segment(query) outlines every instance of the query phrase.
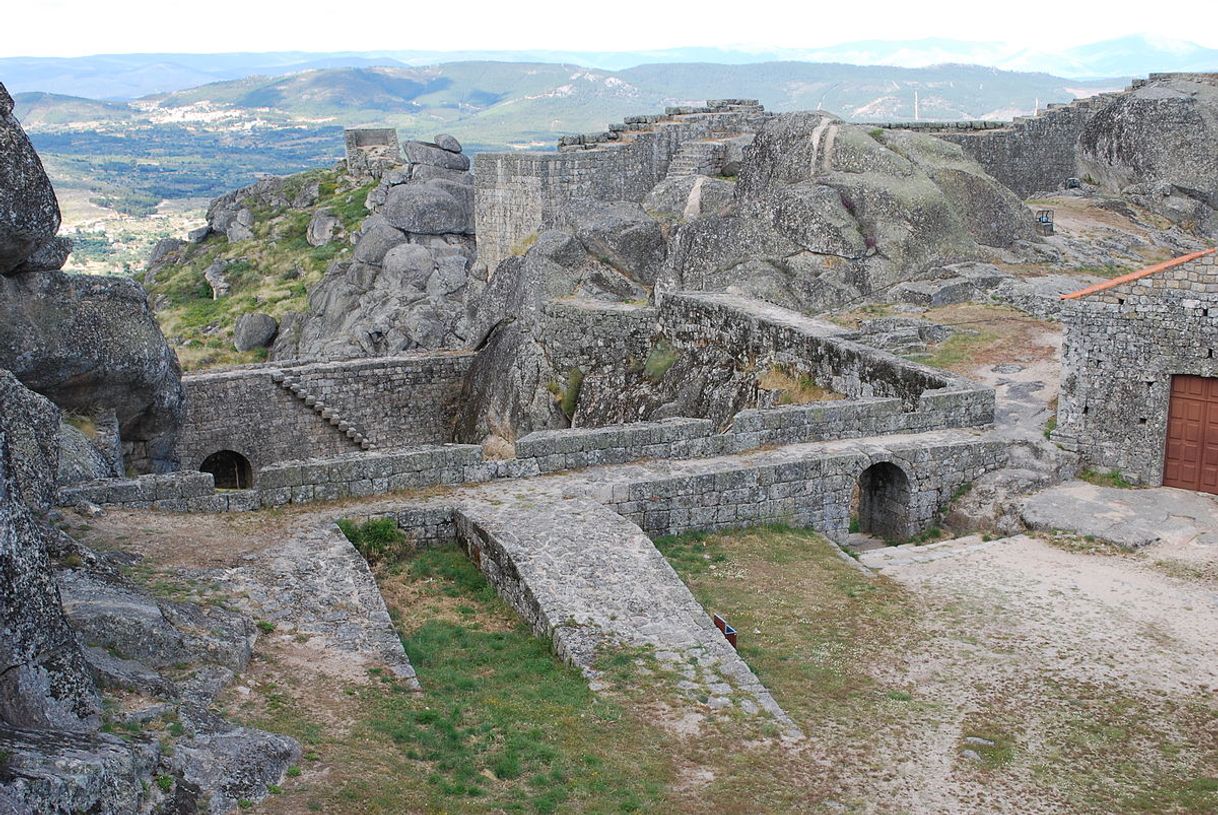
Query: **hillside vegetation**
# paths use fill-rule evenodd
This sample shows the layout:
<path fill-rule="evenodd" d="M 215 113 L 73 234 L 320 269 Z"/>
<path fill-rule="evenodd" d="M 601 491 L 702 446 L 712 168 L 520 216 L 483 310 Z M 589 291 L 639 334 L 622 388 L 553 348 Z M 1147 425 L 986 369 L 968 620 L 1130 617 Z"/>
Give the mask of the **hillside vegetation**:
<path fill-rule="evenodd" d="M 312 210 L 264 207 L 254 209 L 253 238 L 232 243 L 223 235 L 213 234 L 200 244 L 188 244 L 150 272 L 145 281 L 162 328 L 186 370 L 259 361 L 265 358 L 265 349 L 239 353 L 233 346 L 233 329 L 239 316 L 258 310 L 278 318 L 287 312 L 305 310 L 308 290 L 322 278 L 330 263 L 351 253 L 351 242 L 337 239 L 321 247 L 311 246 L 305 238 Z M 353 186 L 350 178 L 332 170 L 317 170 L 296 175 L 287 181 L 289 189 L 319 181 L 320 197 L 315 208 L 328 207 L 340 218 L 345 234 L 353 233 L 368 214 L 364 203 L 371 186 Z M 224 275 L 231 288 L 229 294 L 216 300 L 204 274 L 217 260 L 225 264 Z"/>

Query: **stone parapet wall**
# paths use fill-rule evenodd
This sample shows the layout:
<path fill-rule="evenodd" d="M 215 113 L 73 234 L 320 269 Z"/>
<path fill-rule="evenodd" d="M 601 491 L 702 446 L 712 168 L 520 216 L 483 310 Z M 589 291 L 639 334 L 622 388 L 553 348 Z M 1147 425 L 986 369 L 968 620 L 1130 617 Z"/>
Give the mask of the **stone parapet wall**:
<path fill-rule="evenodd" d="M 683 144 L 692 141 L 721 138 L 756 132 L 768 115 L 752 100 L 718 100 L 715 106 L 671 108 L 663 115 L 633 117 L 600 133 L 563 137 L 557 152 L 480 153 L 475 159 L 475 220 L 480 259 L 492 270 L 530 235 L 548 228 L 567 226 L 572 204 L 584 201 L 641 201 L 667 173 L 670 164 Z"/>
<path fill-rule="evenodd" d="M 589 300 L 557 300 L 545 304 L 543 311 L 543 328 L 540 334 L 547 356 L 556 371 L 566 372 L 576 367 L 585 372 L 594 369 L 608 370 L 622 367 L 625 359 L 646 359 L 658 317 L 655 309 L 624 304 Z"/>
<path fill-rule="evenodd" d="M 923 396 L 938 391 L 935 407 L 945 414 L 946 426 L 957 427 L 992 421 L 993 391 L 945 371 L 912 362 L 844 337 L 845 330 L 760 301 L 724 294 L 680 292 L 665 295 L 660 303 L 659 324 L 661 333 L 677 348 L 694 348 L 710 344 L 734 349 L 741 358 L 751 358 L 785 366 L 812 378 L 818 386 L 840 393 L 851 399 L 883 397 L 899 398 L 906 411 L 918 411 Z"/>
<path fill-rule="evenodd" d="M 1065 326 L 1062 356 L 1062 386 L 1053 440 L 1079 453 L 1083 464 L 1120 471 L 1128 480 L 1156 486 L 1162 482 L 1168 413 L 1173 375 L 1218 376 L 1218 255 L 1209 254 L 1187 263 L 1063 303 L 1062 319 Z"/>
<path fill-rule="evenodd" d="M 177 443 L 183 469 L 197 469 L 204 458 L 222 449 L 238 452 L 252 463 L 256 475 L 273 463 L 304 458 L 326 458 L 358 450 L 360 446 L 307 402 L 278 383 L 275 375 L 289 374 L 305 391 L 355 428 L 381 450 L 448 440 L 464 377 L 474 355 L 465 353 L 431 353 L 359 360 L 261 366 L 183 377 L 187 414 Z"/>
<path fill-rule="evenodd" d="M 707 419 L 674 418 L 661 421 L 622 424 L 593 428 L 537 431 L 519 439 L 516 444 L 516 457 L 522 461 L 535 461 L 538 472 L 544 473 L 653 458 L 664 459 L 683 459 L 716 455 L 726 451 L 725 438 L 715 433 L 713 422 Z"/>
<path fill-rule="evenodd" d="M 61 488 L 58 492 L 57 503 L 62 506 L 73 506 L 83 501 L 99 505 L 178 511 L 187 509 L 192 505 L 201 507 L 206 499 L 215 494 L 213 477 L 210 473 L 182 471 L 166 474 L 148 475 L 127 479 L 108 479 Z"/>
<path fill-rule="evenodd" d="M 85 501 L 98 505 L 180 512 L 223 512 L 246 511 L 320 501 L 328 501 L 436 486 L 474 483 L 512 473 L 498 462 L 484 462 L 480 446 L 447 444 L 378 453 L 363 453 L 334 458 L 291 461 L 268 466 L 261 472 L 257 488 L 244 490 L 215 490 L 210 473 L 184 472 L 127 479 L 113 479 L 83 484 L 59 490 L 58 504 L 71 507 Z"/>
<path fill-rule="evenodd" d="M 909 479 L 908 517 L 905 522 L 911 532 L 925 528 L 951 501 L 957 490 L 1007 461 L 1004 443 L 965 438 L 937 445 L 886 438 L 884 448 L 866 452 L 845 446 L 841 452 L 817 451 L 768 462 L 763 459 L 752 467 L 745 462 L 711 471 L 612 485 L 599 499 L 654 537 L 694 531 L 720 530 L 767 523 L 786 523 L 815 529 L 835 541 L 844 542 L 849 533 L 852 491 L 862 470 L 880 461 L 889 461 L 899 467 Z"/>

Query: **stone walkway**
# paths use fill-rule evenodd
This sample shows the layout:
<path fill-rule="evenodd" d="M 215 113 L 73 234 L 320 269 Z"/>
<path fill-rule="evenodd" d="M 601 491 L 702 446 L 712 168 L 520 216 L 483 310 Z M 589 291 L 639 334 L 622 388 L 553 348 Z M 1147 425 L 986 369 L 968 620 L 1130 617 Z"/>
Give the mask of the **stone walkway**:
<path fill-rule="evenodd" d="M 220 582 L 251 617 L 275 625 L 273 636 L 292 636 L 308 652 L 317 654 L 318 670 L 361 677 L 371 667 L 382 667 L 416 691 L 420 685 L 390 618 L 384 600 L 365 560 L 333 522 L 291 535 L 283 545 L 243 557 L 247 564 L 233 568 L 192 570 L 195 577 Z"/>
<path fill-rule="evenodd" d="M 1040 492 L 1025 500 L 1022 510 L 1023 521 L 1032 529 L 1047 531 L 1063 531 L 1135 549 L 1154 543 L 1218 545 L 1218 496 L 1170 488 L 1134 489 L 1103 487 L 1080 481 L 1071 481 Z"/>
<path fill-rule="evenodd" d="M 969 536 L 928 544 L 906 544 L 898 546 L 874 548 L 859 552 L 858 557 L 859 562 L 875 571 L 916 564 L 927 563 L 946 558 L 970 554 L 1003 544 L 1007 539 L 985 540 L 979 536 Z"/>
<path fill-rule="evenodd" d="M 763 712 L 778 722 L 788 737 L 799 738 L 803 735 L 740 657 L 650 539 L 634 524 L 592 500 L 496 503 L 482 501 L 461 505 L 457 520 L 460 536 L 492 583 L 540 636 L 552 637 L 556 652 L 595 681 L 597 658 L 614 645 L 651 648 L 662 668 L 678 675 L 677 687 L 688 697 L 702 701 L 712 709 L 737 708 L 750 716 Z"/>

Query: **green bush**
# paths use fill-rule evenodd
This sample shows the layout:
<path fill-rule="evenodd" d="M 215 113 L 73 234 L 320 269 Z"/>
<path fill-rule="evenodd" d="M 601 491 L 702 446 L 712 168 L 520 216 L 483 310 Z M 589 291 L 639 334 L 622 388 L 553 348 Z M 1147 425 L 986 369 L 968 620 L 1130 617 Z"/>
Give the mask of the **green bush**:
<path fill-rule="evenodd" d="M 408 540 L 404 533 L 399 529 L 395 520 L 391 518 L 376 518 L 361 524 L 357 524 L 347 519 L 342 519 L 336 522 L 344 534 L 370 564 L 401 559 L 408 550 Z"/>

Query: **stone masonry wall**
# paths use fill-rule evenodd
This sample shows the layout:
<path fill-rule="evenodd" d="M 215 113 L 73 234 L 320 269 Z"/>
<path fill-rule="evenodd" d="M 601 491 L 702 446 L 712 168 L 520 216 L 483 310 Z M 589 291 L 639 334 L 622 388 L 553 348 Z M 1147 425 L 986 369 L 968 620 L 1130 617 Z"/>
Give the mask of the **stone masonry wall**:
<path fill-rule="evenodd" d="M 862 471 L 879 462 L 891 462 L 905 474 L 909 483 L 908 495 L 903 497 L 908 514 L 898 522 L 905 538 L 925 529 L 950 502 L 956 491 L 985 473 L 1001 466 L 1007 457 L 1003 444 L 964 437 L 934 445 L 923 437 L 886 439 L 883 448 L 860 449 L 846 443 L 839 452 L 780 455 L 767 462 L 763 457 L 753 466 L 724 466 L 716 470 L 609 486 L 603 501 L 653 537 L 698 531 L 735 528 L 767 523 L 784 523 L 811 528 L 840 543 L 849 535 L 852 491 Z"/>
<path fill-rule="evenodd" d="M 210 453 L 229 449 L 245 456 L 258 472 L 275 462 L 335 456 L 359 450 L 361 446 L 314 407 L 318 402 L 355 428 L 379 449 L 392 449 L 410 445 L 445 442 L 449 437 L 462 382 L 473 355 L 466 354 L 434 353 L 349 361 L 277 366 L 261 366 L 185 377 L 186 418 L 179 436 L 178 449 L 183 470 L 195 470 Z M 275 374 L 290 374 L 304 389 L 299 397 L 275 381 Z"/>
<path fill-rule="evenodd" d="M 1218 376 L 1218 255 L 1212 253 L 1173 268 L 1064 303 L 1063 320 L 1066 327 L 1062 355 L 1062 385 L 1054 440 L 1077 451 L 1085 464 L 1117 470 L 1132 480 L 1154 486 L 1162 483 L 1172 375 Z"/>
<path fill-rule="evenodd" d="M 540 335 L 548 358 L 556 371 L 565 372 L 577 367 L 586 374 L 589 370 L 622 367 L 626 359 L 646 359 L 658 316 L 655 309 L 610 302 L 575 299 L 550 301 L 543 306 L 544 325 Z"/>
<path fill-rule="evenodd" d="M 545 228 L 566 226 L 571 203 L 579 201 L 640 201 L 665 175 L 674 156 L 685 142 L 754 132 L 766 118 L 761 107 L 751 100 L 720 100 L 698 108 L 670 108 L 665 115 L 632 117 L 602 133 L 562 138 L 559 152 L 481 153 L 475 159 L 475 218 L 479 257 L 492 270 L 526 237 Z"/>
<path fill-rule="evenodd" d="M 1077 175 L 1078 139 L 1091 116 L 1117 94 L 1108 93 L 1077 100 L 1066 104 L 1051 104 L 1035 117 L 1018 117 L 1009 123 L 979 122 L 936 123 L 925 122 L 881 124 L 885 128 L 918 130 L 958 144 L 992 176 L 1025 199 L 1037 192 L 1058 190 L 1063 187 L 1066 180 Z"/>
<path fill-rule="evenodd" d="M 959 410 L 984 421 L 965 419 L 945 425 L 959 427 L 992 421 L 993 393 L 979 385 L 941 370 L 915 363 L 840 336 L 843 330 L 755 300 L 722 294 L 684 292 L 665 295 L 660 306 L 660 331 L 676 348 L 693 348 L 710 344 L 733 349 L 742 358 L 752 357 L 783 365 L 811 377 L 816 384 L 851 398 L 892 397 L 900 399 L 906 410 L 917 410 L 922 397 L 932 391 L 960 395 Z M 951 411 L 947 403 L 940 408 Z"/>

